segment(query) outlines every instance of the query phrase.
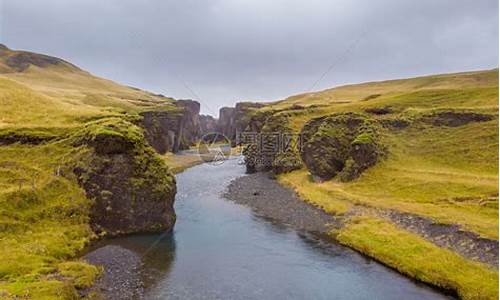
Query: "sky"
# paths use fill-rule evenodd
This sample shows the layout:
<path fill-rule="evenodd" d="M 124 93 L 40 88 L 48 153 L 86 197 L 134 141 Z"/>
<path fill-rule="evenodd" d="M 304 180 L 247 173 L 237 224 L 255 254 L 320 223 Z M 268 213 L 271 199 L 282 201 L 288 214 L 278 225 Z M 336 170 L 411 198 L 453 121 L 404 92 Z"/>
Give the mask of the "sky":
<path fill-rule="evenodd" d="M 494 68 L 498 67 L 498 0 L 221 0 L 105 0 L 0 0 L 0 42 L 11 48 L 33 51 L 63 58 L 96 75 L 122 83 L 181 99 L 194 99 L 200 101 L 202 113 L 217 116 L 220 106 L 231 106 L 240 101 L 269 101 L 282 99 L 295 94 L 325 89 L 344 84 L 452 72 Z"/>

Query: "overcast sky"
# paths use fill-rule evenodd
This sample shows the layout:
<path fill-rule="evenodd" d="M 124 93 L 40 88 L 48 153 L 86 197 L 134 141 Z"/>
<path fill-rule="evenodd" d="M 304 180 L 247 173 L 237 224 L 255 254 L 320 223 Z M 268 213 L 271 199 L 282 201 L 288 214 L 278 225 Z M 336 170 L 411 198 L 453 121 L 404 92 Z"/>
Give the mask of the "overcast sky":
<path fill-rule="evenodd" d="M 291 95 L 312 90 L 319 90 L 342 84 L 437 73 L 493 68 L 498 67 L 498 0 L 236 0 L 149 0 L 145 1 L 129 0 L 0 0 L 0 42 L 14 49 L 23 49 L 61 57 L 99 76 L 178 98 L 191 98 L 202 102 L 202 112 L 216 115 L 220 106 L 228 106 L 242 100 L 265 101 L 281 99 Z"/>

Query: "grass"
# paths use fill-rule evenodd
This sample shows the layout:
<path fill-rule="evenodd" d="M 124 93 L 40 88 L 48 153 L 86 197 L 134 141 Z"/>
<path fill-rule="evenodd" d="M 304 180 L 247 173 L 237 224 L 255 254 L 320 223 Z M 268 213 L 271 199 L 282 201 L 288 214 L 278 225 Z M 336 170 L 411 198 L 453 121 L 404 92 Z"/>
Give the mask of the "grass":
<path fill-rule="evenodd" d="M 85 149 L 75 149 L 59 142 L 36 146 L 18 145 L 3 146 L 0 152 L 0 242 L 0 295 L 6 295 L 39 299 L 68 298 L 76 293 L 75 286 L 88 285 L 99 271 L 94 267 L 80 262 L 64 263 L 75 255 L 94 237 L 88 225 L 88 212 L 91 202 L 85 196 L 84 192 L 63 166 L 73 159 L 77 159 L 85 155 Z M 74 281 L 74 285 L 67 283 Z"/>
<path fill-rule="evenodd" d="M 279 176 L 279 180 L 293 188 L 308 201 L 331 212 L 342 213 L 349 204 L 361 204 L 419 214 L 433 219 L 437 222 L 462 225 L 465 229 L 489 238 L 498 239 L 498 171 L 497 167 L 498 155 L 497 148 L 498 120 L 485 123 L 475 123 L 455 128 L 411 128 L 396 134 L 386 135 L 384 139 L 389 148 L 388 159 L 369 169 L 357 180 L 347 183 L 332 180 L 321 183 L 314 183 L 306 170 L 300 170 Z"/>
<path fill-rule="evenodd" d="M 400 118 L 411 121 L 410 126 L 402 129 L 382 129 L 380 138 L 388 153 L 386 158 L 363 173 L 360 178 L 350 182 L 344 182 L 334 179 L 320 183 L 314 182 L 306 168 L 277 176 L 280 182 L 293 188 L 304 200 L 333 214 L 344 214 L 348 223 L 336 236 L 340 242 L 380 261 L 411 277 L 443 288 L 455 290 L 462 299 L 498 299 L 498 271 L 476 262 L 464 258 L 451 251 L 438 247 L 422 238 L 399 228 L 387 221 L 370 216 L 352 217 L 345 213 L 355 205 L 366 205 L 377 208 L 391 209 L 423 216 L 444 224 L 458 224 L 465 230 L 479 234 L 483 237 L 498 240 L 498 127 L 498 70 L 460 73 L 346 86 L 315 93 L 294 96 L 266 107 L 260 110 L 280 109 L 279 113 L 288 115 L 289 127 L 298 132 L 308 120 L 337 112 L 364 112 L 369 108 L 390 107 L 393 112 L 388 115 L 372 115 L 374 119 Z M 433 126 L 420 120 L 419 116 L 432 114 L 443 109 L 494 115 L 494 120 L 485 122 L 473 122 L 457 127 Z M 298 105 L 305 107 L 300 110 L 292 108 Z"/>
<path fill-rule="evenodd" d="M 79 138 L 90 139 L 89 143 L 104 137 L 118 147 L 124 146 L 128 143 L 144 143 L 141 132 L 129 122 L 137 121 L 141 112 L 148 110 L 177 111 L 172 99 L 115 83 L 92 75 L 68 64 L 50 65 L 42 68 L 32 65 L 22 72 L 14 72 L 5 63 L 6 56 L 15 55 L 14 50 L 0 53 L 0 141 L 9 140 L 45 142 L 39 145 L 15 144 L 0 146 L 0 298 L 45 299 L 73 299 L 78 297 L 77 289 L 90 286 L 101 270 L 74 258 L 95 236 L 89 225 L 89 212 L 92 202 L 85 194 L 68 166 L 74 162 L 83 161 L 89 153 L 89 149 L 79 143 Z M 155 168 L 149 168 L 139 175 L 143 177 L 154 176 Z"/>
<path fill-rule="evenodd" d="M 364 204 L 419 214 L 433 219 L 437 222 L 462 225 L 465 229 L 489 238 L 498 239 L 498 116 L 491 122 L 474 122 L 458 127 L 436 127 L 416 121 L 410 127 L 400 130 L 383 130 L 381 138 L 389 153 L 384 161 L 369 169 L 353 182 L 343 183 L 333 180 L 319 184 L 311 182 L 306 171 L 300 170 L 281 176 L 279 180 L 293 187 L 309 201 L 328 210 L 346 211 L 341 207 L 350 204 Z M 276 104 L 282 108 L 298 103 L 304 105 L 310 97 L 323 100 L 328 105 L 315 109 L 306 109 L 289 115 L 290 125 L 297 130 L 309 119 L 339 111 L 350 111 L 361 112 L 370 107 L 391 107 L 394 111 L 393 116 L 410 119 L 425 113 L 431 113 L 439 109 L 468 109 L 475 112 L 498 115 L 498 70 L 453 74 L 348 86 L 304 96 L 297 96 Z M 344 95 L 351 102 L 333 105 L 332 98 L 337 99 Z M 373 94 L 381 95 L 367 101 L 362 99 Z M 379 120 L 388 116 L 373 116 Z"/>
<path fill-rule="evenodd" d="M 440 248 L 418 236 L 397 228 L 389 222 L 369 216 L 353 218 L 350 223 L 340 231 L 336 237 L 343 244 L 353 248 L 415 279 L 449 290 L 457 292 L 461 299 L 498 299 L 498 271 L 481 264 L 467 260 L 460 256 L 448 250 Z"/>
<path fill-rule="evenodd" d="M 191 155 L 179 155 L 171 153 L 168 153 L 162 156 L 169 167 L 170 170 L 175 174 L 180 173 L 186 169 L 199 164 L 204 163 L 204 162 L 199 156 L 195 154 Z"/>
<path fill-rule="evenodd" d="M 185 170 L 196 165 L 204 163 L 215 157 L 213 153 L 204 153 L 200 155 L 196 152 L 188 152 L 190 153 L 180 154 L 168 153 L 161 156 L 169 167 L 170 171 L 175 174 L 180 173 Z M 230 156 L 237 156 L 241 155 L 241 150 L 239 146 L 231 148 Z M 199 148 L 197 147 L 189 149 L 192 150 L 196 150 Z M 217 144 L 212 144 L 213 147 L 217 146 Z M 227 144 L 221 144 L 224 146 Z"/>
<path fill-rule="evenodd" d="M 300 198 L 313 205 L 322 209 L 326 212 L 332 214 L 342 214 L 348 211 L 352 205 L 347 201 L 336 195 L 331 193 L 328 189 L 318 188 L 321 184 L 314 183 L 310 178 L 310 176 L 306 169 L 278 175 L 278 180 L 285 185 L 290 187 L 296 191 L 300 197 Z"/>

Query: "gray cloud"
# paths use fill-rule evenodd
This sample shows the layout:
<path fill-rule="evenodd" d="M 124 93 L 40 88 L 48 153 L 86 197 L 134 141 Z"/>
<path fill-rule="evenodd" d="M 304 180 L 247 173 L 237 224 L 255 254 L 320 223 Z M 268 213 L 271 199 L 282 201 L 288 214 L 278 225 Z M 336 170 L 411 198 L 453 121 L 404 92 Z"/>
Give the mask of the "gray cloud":
<path fill-rule="evenodd" d="M 274 100 L 309 90 L 314 85 L 315 91 L 341 84 L 446 72 L 498 67 L 498 2 L 494 0 L 424 0 L 416 1 L 394 0 L 308 0 L 233 0 L 185 1 L 81 0 L 66 1 L 60 0 L 0 0 L 0 41 L 15 49 L 25 49 L 62 57 L 97 75 L 178 98 L 199 98 L 204 113 L 216 114 L 220 106 L 233 104 L 242 100 Z M 321 77 L 332 66 L 331 71 Z"/>

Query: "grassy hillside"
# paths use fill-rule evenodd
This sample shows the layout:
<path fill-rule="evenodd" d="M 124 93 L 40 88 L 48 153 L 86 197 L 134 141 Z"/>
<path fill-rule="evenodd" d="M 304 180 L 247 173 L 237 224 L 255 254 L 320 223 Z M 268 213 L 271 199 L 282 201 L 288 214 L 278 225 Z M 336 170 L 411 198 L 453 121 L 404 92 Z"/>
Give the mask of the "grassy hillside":
<path fill-rule="evenodd" d="M 138 111 L 155 107 L 172 108 L 173 99 L 154 94 L 134 88 L 121 85 L 111 81 L 97 77 L 57 58 L 48 57 L 46 62 L 40 63 L 45 56 L 28 52 L 11 50 L 0 46 L 0 129 L 16 127 L 35 128 L 39 127 L 48 128 L 64 128 L 77 126 L 90 119 L 106 116 Z"/>
<path fill-rule="evenodd" d="M 92 239 L 96 238 L 89 225 L 89 212 L 92 202 L 85 194 L 70 166 L 84 162 L 94 150 L 85 145 L 75 144 L 75 137 L 90 121 L 98 119 L 113 120 L 129 120 L 137 117 L 137 113 L 146 110 L 176 110 L 173 99 L 125 86 L 94 76 L 63 60 L 39 54 L 11 50 L 0 44 L 0 298 L 44 299 L 77 298 L 79 289 L 89 287 L 101 270 L 73 258 Z M 96 133 L 112 135 L 116 133 L 117 127 L 95 128 Z M 120 130 L 139 130 L 135 125 L 125 122 L 129 127 Z"/>
<path fill-rule="evenodd" d="M 390 154 L 381 163 L 370 169 L 354 182 L 342 183 L 334 180 L 315 185 L 322 190 L 336 198 L 425 214 L 441 222 L 459 224 L 486 237 L 498 238 L 498 96 L 498 70 L 480 72 L 472 72 L 352 85 L 310 94 L 295 96 L 268 106 L 265 110 L 280 109 L 279 114 L 287 115 L 289 124 L 297 131 L 311 118 L 338 112 L 363 112 L 376 108 L 389 108 L 392 113 L 370 116 L 379 120 L 408 119 L 445 110 L 465 111 L 494 115 L 495 119 L 485 122 L 472 122 L 458 127 L 435 126 L 418 121 L 405 128 L 384 130 L 382 138 Z M 298 171 L 286 176 L 303 177 L 296 180 L 307 180 L 307 171 Z M 297 110 L 297 104 L 303 108 Z"/>
<path fill-rule="evenodd" d="M 458 73 L 344 86 L 324 91 L 293 96 L 261 108 L 260 112 L 273 112 L 274 116 L 284 116 L 290 128 L 297 132 L 311 119 L 341 112 L 354 112 L 361 113 L 384 124 L 404 122 L 405 126 L 381 126 L 380 141 L 387 149 L 386 157 L 355 180 L 346 183 L 335 178 L 321 183 L 315 182 L 306 168 L 280 175 L 278 180 L 292 187 L 306 200 L 334 214 L 344 216 L 348 224 L 354 208 L 360 205 L 378 209 L 389 209 L 426 217 L 437 223 L 458 225 L 464 230 L 476 233 L 483 237 L 498 240 L 498 69 L 486 71 Z M 369 227 L 375 215 L 364 218 L 357 218 L 355 227 L 349 226 L 340 231 L 343 242 L 415 277 L 415 272 L 422 272 L 425 281 L 457 290 L 462 297 L 472 299 L 482 296 L 489 299 L 498 292 L 498 271 L 489 272 L 489 267 L 483 266 L 484 273 L 474 264 L 473 269 L 464 271 L 475 273 L 467 281 L 456 274 L 468 266 L 462 265 L 438 278 L 432 276 L 438 262 L 431 259 L 419 260 L 394 257 L 387 258 L 387 251 L 396 253 L 416 250 L 403 247 L 406 241 L 397 239 L 406 235 L 393 230 L 408 232 L 392 225 L 378 228 Z M 436 117 L 443 113 L 460 113 L 485 115 L 491 120 L 459 122 L 451 125 L 445 123 L 459 120 L 438 121 Z M 437 247 L 433 251 L 443 251 L 433 257 L 439 260 L 450 255 L 450 251 Z M 424 238 L 411 236 L 415 244 L 425 248 L 428 243 Z M 478 287 L 481 280 L 488 282 L 484 292 Z M 446 280 L 452 280 L 452 285 L 445 284 Z M 380 243 L 386 236 L 386 243 Z"/>

